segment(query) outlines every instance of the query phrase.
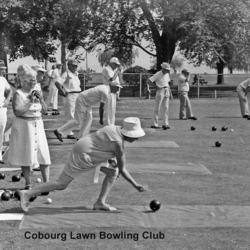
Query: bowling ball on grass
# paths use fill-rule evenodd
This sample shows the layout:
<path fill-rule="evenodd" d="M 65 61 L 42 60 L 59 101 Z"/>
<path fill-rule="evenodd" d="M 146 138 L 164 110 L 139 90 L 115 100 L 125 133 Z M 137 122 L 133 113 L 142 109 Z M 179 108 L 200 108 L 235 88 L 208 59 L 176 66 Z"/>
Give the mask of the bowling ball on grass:
<path fill-rule="evenodd" d="M 155 212 L 156 211 L 160 209 L 161 205 L 161 203 L 160 202 L 156 200 L 152 200 L 150 203 L 150 209 Z"/>

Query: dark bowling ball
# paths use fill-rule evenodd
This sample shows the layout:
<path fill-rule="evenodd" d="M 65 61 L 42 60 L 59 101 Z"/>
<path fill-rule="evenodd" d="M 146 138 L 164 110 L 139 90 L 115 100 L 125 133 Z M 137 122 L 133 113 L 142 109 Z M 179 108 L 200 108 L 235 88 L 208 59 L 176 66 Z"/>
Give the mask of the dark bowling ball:
<path fill-rule="evenodd" d="M 41 196 L 45 196 L 49 195 L 49 192 L 45 192 L 40 194 Z"/>
<path fill-rule="evenodd" d="M 1 198 L 1 200 L 6 201 L 7 201 L 11 198 L 9 192 L 4 191 L 6 192 L 2 193 Z"/>
<path fill-rule="evenodd" d="M 5 179 L 5 174 L 4 173 L 0 173 L 0 179 Z"/>
<path fill-rule="evenodd" d="M 160 202 L 156 200 L 152 200 L 150 203 L 150 207 L 152 211 L 156 211 L 160 209 L 161 203 Z"/>
<path fill-rule="evenodd" d="M 193 126 L 192 125 L 191 130 L 194 130 L 197 129 Z"/>
<path fill-rule="evenodd" d="M 14 195 L 12 190 L 6 190 L 6 193 L 7 191 L 10 195 L 10 198 L 13 198 L 13 194 Z"/>
<path fill-rule="evenodd" d="M 18 200 L 20 200 L 20 194 L 19 190 L 16 190 L 14 193 L 14 197 Z"/>
<path fill-rule="evenodd" d="M 222 131 L 225 131 L 229 128 L 227 126 L 223 126 L 222 129 Z"/>
<path fill-rule="evenodd" d="M 12 181 L 15 182 L 19 182 L 20 180 L 20 176 L 19 175 L 16 175 L 12 176 Z"/>
<path fill-rule="evenodd" d="M 214 125 L 212 128 L 212 131 L 216 131 L 217 129 Z"/>
<path fill-rule="evenodd" d="M 37 196 L 35 195 L 31 197 L 29 201 L 32 202 L 35 200 L 36 200 Z"/>
<path fill-rule="evenodd" d="M 217 147 L 219 147 L 223 144 L 221 142 L 217 141 L 216 140 L 215 146 Z"/>
<path fill-rule="evenodd" d="M 21 172 L 21 177 L 24 177 L 23 172 Z"/>

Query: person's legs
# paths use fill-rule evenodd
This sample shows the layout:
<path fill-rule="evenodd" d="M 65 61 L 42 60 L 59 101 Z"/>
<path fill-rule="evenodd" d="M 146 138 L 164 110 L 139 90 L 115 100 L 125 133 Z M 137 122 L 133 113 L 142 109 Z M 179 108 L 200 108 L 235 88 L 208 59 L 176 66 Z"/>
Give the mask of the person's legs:
<path fill-rule="evenodd" d="M 1 108 L 0 111 L 0 162 L 2 162 L 2 148 L 4 136 L 5 126 L 6 128 L 7 116 L 7 109 L 5 108 Z"/>
<path fill-rule="evenodd" d="M 116 104 L 116 93 L 110 93 L 108 98 L 106 102 L 104 107 L 105 109 L 104 116 L 105 114 L 105 122 L 104 120 L 105 125 L 113 125 L 115 124 L 115 120 Z"/>
<path fill-rule="evenodd" d="M 57 110 L 58 110 L 58 90 L 55 86 L 54 88 L 52 102 L 52 109 Z"/>
<path fill-rule="evenodd" d="M 237 91 L 239 99 L 240 107 L 242 116 L 247 115 L 249 115 L 249 111 L 248 104 L 247 96 L 246 96 L 244 91 L 242 87 L 240 86 L 238 86 L 237 89 Z"/>
<path fill-rule="evenodd" d="M 183 92 L 180 92 L 179 95 L 180 101 L 180 105 L 179 118 L 182 119 L 186 118 L 185 111 L 185 106 L 186 106 L 185 104 L 186 100 L 184 94 L 183 96 Z"/>
<path fill-rule="evenodd" d="M 194 117 L 192 110 L 190 99 L 189 98 L 187 93 L 186 95 L 186 109 L 187 117 L 189 118 L 190 117 Z"/>
<path fill-rule="evenodd" d="M 65 124 L 56 130 L 61 134 L 61 135 L 65 137 L 65 136 L 69 135 L 72 130 L 80 128 L 79 127 L 79 125 L 78 120 L 77 122 L 74 118 L 73 120 L 70 120 Z"/>
<path fill-rule="evenodd" d="M 90 131 L 92 123 L 93 118 L 92 113 L 92 107 L 90 106 L 85 106 L 76 114 L 75 112 L 75 117 L 78 121 L 80 124 L 80 129 L 78 134 L 77 139 L 81 139 L 84 136 L 90 133 Z"/>
<path fill-rule="evenodd" d="M 29 201 L 32 196 L 42 193 L 50 192 L 56 190 L 63 190 L 67 188 L 67 187 L 74 178 L 71 177 L 63 172 L 62 172 L 58 179 L 56 181 L 52 181 L 46 182 L 30 190 L 26 190 L 20 191 L 20 200 L 21 206 L 24 211 L 28 211 Z"/>
<path fill-rule="evenodd" d="M 49 165 L 44 165 L 40 164 L 40 168 L 42 176 L 44 182 L 48 182 L 49 180 L 49 172 L 50 170 Z"/>
<path fill-rule="evenodd" d="M 97 205 L 101 206 L 105 206 L 106 204 L 106 199 L 117 178 L 117 173 L 116 169 L 112 169 L 104 167 L 101 167 L 101 171 L 106 174 L 106 176 L 103 182 L 102 186 L 101 191 L 97 200 L 94 206 L 94 207 Z"/>
<path fill-rule="evenodd" d="M 169 90 L 167 89 L 162 90 L 164 91 L 163 94 L 164 92 L 163 107 L 163 126 L 169 126 Z"/>
<path fill-rule="evenodd" d="M 163 89 L 158 89 L 156 93 L 156 98 L 155 109 L 153 115 L 153 125 L 156 127 L 160 126 L 158 124 L 158 122 L 159 116 L 161 104 L 164 97 L 164 94 Z"/>
<path fill-rule="evenodd" d="M 22 171 L 25 181 L 25 187 L 30 186 L 31 188 L 31 179 L 30 175 L 31 171 L 29 166 L 21 166 Z"/>

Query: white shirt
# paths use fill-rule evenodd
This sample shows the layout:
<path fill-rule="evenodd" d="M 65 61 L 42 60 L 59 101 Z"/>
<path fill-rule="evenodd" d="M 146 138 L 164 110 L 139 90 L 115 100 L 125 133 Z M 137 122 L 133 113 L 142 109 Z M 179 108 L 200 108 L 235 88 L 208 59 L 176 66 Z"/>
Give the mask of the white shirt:
<path fill-rule="evenodd" d="M 80 84 L 80 79 L 78 77 L 78 72 L 72 73 L 69 69 L 62 74 L 61 79 L 57 82 L 60 82 L 65 88 L 68 92 L 79 91 L 79 92 L 81 91 Z"/>
<path fill-rule="evenodd" d="M 250 87 L 250 78 L 240 83 L 240 86 L 245 89 L 248 89 L 246 88 Z"/>
<path fill-rule="evenodd" d="M 163 75 L 162 71 L 159 71 L 156 73 L 151 77 L 148 79 L 152 82 L 155 82 L 158 88 L 169 87 L 170 78 L 168 73 L 164 74 Z"/>
<path fill-rule="evenodd" d="M 1 76 L 0 77 L 0 106 L 1 108 L 5 99 L 4 94 L 5 94 L 5 90 L 8 89 L 9 91 L 10 87 L 10 86 L 5 77 Z"/>
<path fill-rule="evenodd" d="M 79 98 L 83 99 L 85 104 L 91 106 L 96 104 L 100 102 L 101 102 L 105 103 L 110 93 L 110 87 L 105 85 L 99 85 L 97 86 L 89 89 L 82 92 L 78 95 L 78 99 Z"/>
<path fill-rule="evenodd" d="M 189 85 L 187 78 L 182 74 L 181 74 L 178 79 L 178 91 L 183 91 L 188 92 L 190 88 Z"/>
<path fill-rule="evenodd" d="M 103 84 L 108 85 L 110 84 L 110 78 L 112 78 L 116 72 L 116 70 L 113 70 L 109 65 L 105 67 L 104 68 L 102 72 Z M 120 83 L 119 77 L 117 76 L 115 80 L 114 78 L 112 82 Z"/>

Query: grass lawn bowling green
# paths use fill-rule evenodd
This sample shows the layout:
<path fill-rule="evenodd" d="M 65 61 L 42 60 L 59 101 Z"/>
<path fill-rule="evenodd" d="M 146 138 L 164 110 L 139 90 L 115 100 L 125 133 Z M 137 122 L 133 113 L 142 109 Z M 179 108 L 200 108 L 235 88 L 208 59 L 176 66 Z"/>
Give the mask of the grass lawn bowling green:
<path fill-rule="evenodd" d="M 216 99 L 191 99 L 193 111 L 198 120 L 179 120 L 179 99 L 170 100 L 170 118 L 169 122 L 170 130 L 159 129 L 149 133 L 138 141 L 146 142 L 147 147 L 129 147 L 125 148 L 128 168 L 132 175 L 138 183 L 146 183 L 149 188 L 149 192 L 139 193 L 120 176 L 110 193 L 107 203 L 118 208 L 116 212 L 107 212 L 93 211 L 92 207 L 99 193 L 104 175 L 100 175 L 98 184 L 93 184 L 91 173 L 88 179 L 77 177 L 65 191 L 50 192 L 47 196 L 39 195 L 30 207 L 30 211 L 23 216 L 21 221 L 14 215 L 23 213 L 16 198 L 11 198 L 7 201 L 0 201 L 0 214 L 6 214 L 6 220 L 0 220 L 0 249 L 116 249 L 196 249 L 201 250 L 220 249 L 249 249 L 250 243 L 250 175 L 249 160 L 250 138 L 250 124 L 248 120 L 241 117 L 239 103 L 237 97 Z M 116 102 L 118 106 L 126 106 L 123 111 L 133 110 L 139 112 L 132 115 L 142 118 L 142 128 L 149 128 L 152 124 L 151 118 L 155 104 L 155 99 L 148 100 L 136 98 L 122 98 L 123 103 Z M 56 179 L 74 144 L 62 144 L 49 145 L 52 163 L 50 180 Z M 2 171 L 5 175 L 5 179 L 0 179 L 0 190 L 10 190 L 15 191 L 24 187 L 24 181 L 23 177 L 19 182 L 12 182 L 12 175 L 21 175 L 21 171 L 7 164 L 2 164 L 1 168 L 8 169 L 12 167 L 14 171 Z M 60 119 L 55 123 L 51 121 L 45 122 L 46 136 L 53 138 L 53 130 L 65 123 Z M 173 142 L 180 147 L 148 147 L 149 142 L 153 144 L 162 141 L 168 141 Z M 160 201 L 162 207 L 157 211 L 153 213 L 149 206 L 152 200 Z M 32 186 L 40 185 L 36 180 L 42 176 L 37 171 L 32 174 Z M 100 127 L 96 118 L 93 122 L 93 127 Z M 215 141 L 221 141 L 222 147 L 215 147 Z M 122 112 L 118 117 L 128 117 L 127 112 Z M 48 197 L 52 200 L 52 204 L 47 204 Z M 11 120 L 11 110 L 9 106 L 8 114 Z M 9 220 L 9 215 L 13 213 L 13 220 Z M 224 126 L 229 128 L 225 131 L 220 130 Z M 119 118 L 117 126 L 123 124 Z M 190 129 L 193 125 L 197 129 L 193 131 Z M 211 130 L 213 126 L 217 128 L 216 132 Z M 162 127 L 162 118 L 158 125 Z M 58 119 L 57 115 L 49 118 Z"/>

